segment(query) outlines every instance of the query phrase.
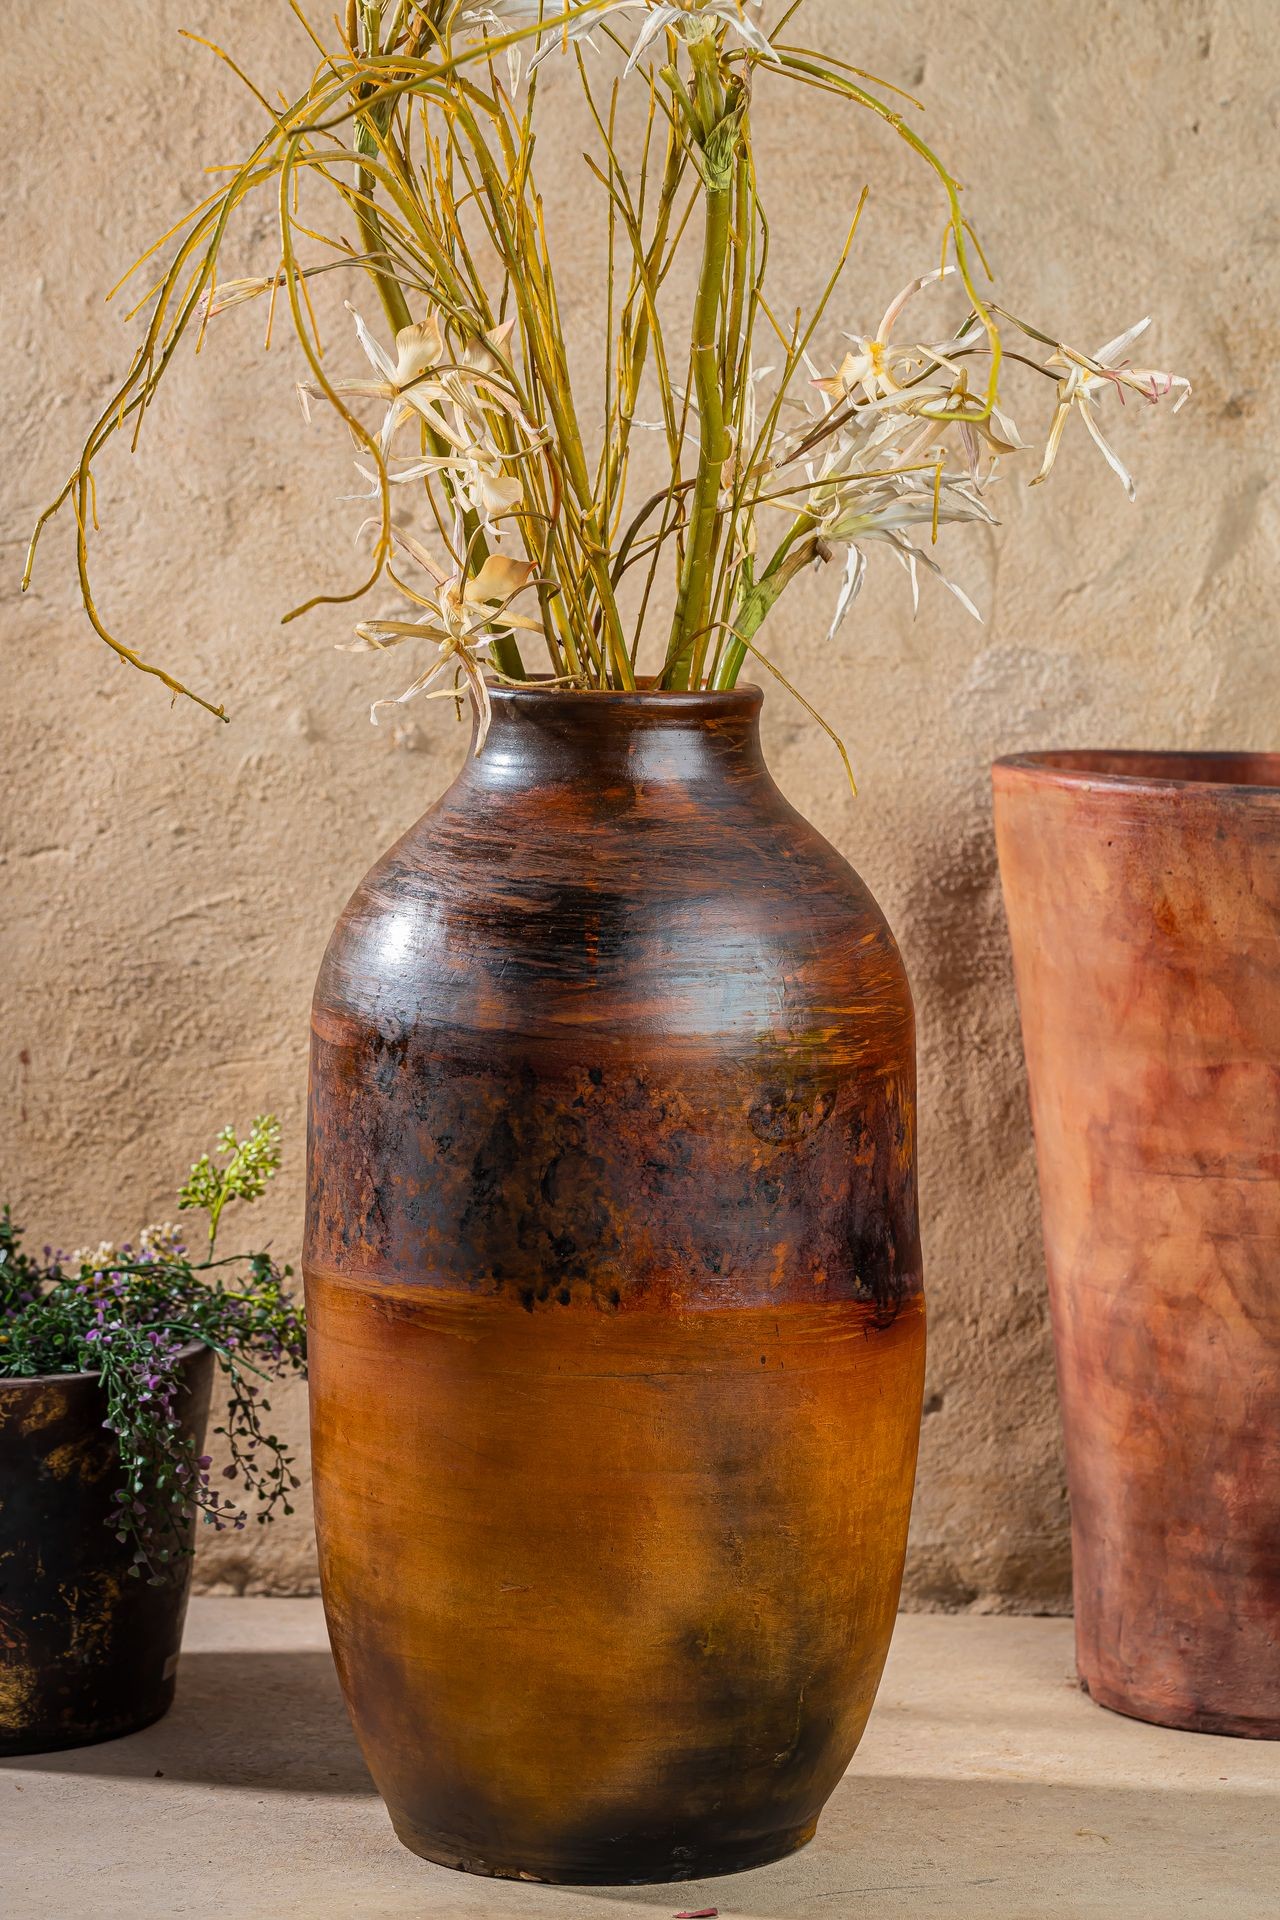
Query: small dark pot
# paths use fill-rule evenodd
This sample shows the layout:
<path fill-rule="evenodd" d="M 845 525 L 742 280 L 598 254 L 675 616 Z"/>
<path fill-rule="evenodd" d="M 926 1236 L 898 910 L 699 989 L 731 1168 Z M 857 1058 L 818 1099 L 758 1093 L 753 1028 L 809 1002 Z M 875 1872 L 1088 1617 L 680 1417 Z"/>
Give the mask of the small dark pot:
<path fill-rule="evenodd" d="M 103 1429 L 107 1400 L 96 1374 L 69 1374 L 0 1381 L 0 1755 L 35 1753 L 92 1744 L 136 1731 L 161 1717 L 170 1707 L 190 1583 L 191 1559 L 176 1559 L 163 1586 L 128 1576 L 132 1553 L 106 1524 L 121 1473 L 115 1435 Z M 208 1348 L 191 1347 L 180 1361 L 187 1394 L 183 1410 L 185 1432 L 202 1446 L 208 1418 L 214 1358 Z"/>

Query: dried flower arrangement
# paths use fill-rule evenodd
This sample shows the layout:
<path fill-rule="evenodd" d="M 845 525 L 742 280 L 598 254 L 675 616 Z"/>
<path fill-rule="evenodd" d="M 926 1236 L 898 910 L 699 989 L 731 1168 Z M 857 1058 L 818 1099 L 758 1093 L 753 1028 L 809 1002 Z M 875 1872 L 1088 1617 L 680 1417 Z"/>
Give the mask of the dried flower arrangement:
<path fill-rule="evenodd" d="M 369 500 L 369 570 L 350 591 L 317 594 L 287 619 L 323 603 L 356 602 L 389 577 L 406 601 L 406 618 L 362 618 L 353 650 L 413 649 L 415 676 L 387 707 L 424 695 L 474 699 L 484 740 L 491 680 L 523 681 L 533 660 L 554 685 L 629 690 L 640 675 L 663 691 L 733 687 L 750 655 L 776 673 L 758 638 L 779 597 L 802 570 L 843 559 L 832 633 L 857 597 L 871 546 L 882 544 L 907 571 L 916 598 L 921 570 L 951 586 L 933 553 L 942 526 L 991 523 L 991 476 L 1030 448 L 1002 400 L 1001 369 L 1014 360 L 1041 378 L 1049 400 L 1032 485 L 1047 478 L 1074 415 L 1132 496 L 1133 483 L 1099 424 L 1106 403 L 1188 397 L 1185 379 L 1129 362 L 1146 319 L 1089 354 L 1001 306 L 955 179 L 913 126 L 919 103 L 843 60 L 788 37 L 800 0 L 765 25 L 759 0 L 356 0 L 328 39 L 288 0 L 318 59 L 308 91 L 277 106 L 245 77 L 268 122 L 252 153 L 144 257 L 170 250 L 164 273 L 137 306 L 146 328 L 128 373 L 92 428 L 76 469 L 35 530 L 69 500 L 77 517 L 79 577 L 89 621 L 118 655 L 183 695 L 191 691 L 110 634 L 94 604 L 87 557 L 96 516 L 95 461 L 117 432 L 136 436 L 182 340 L 247 300 L 285 309 L 309 366 L 302 405 L 322 400 L 350 430 Z M 752 150 L 754 95 L 813 88 L 879 120 L 935 174 L 947 208 L 940 263 L 906 285 L 872 333 L 852 332 L 842 358 L 818 366 L 815 341 L 840 288 L 867 195 L 864 189 L 817 305 L 788 323 L 767 289 L 771 237 Z M 606 225 L 601 415 L 590 430 L 558 303 L 553 245 L 535 178 L 535 139 L 553 62 L 576 69 L 599 146 L 587 159 Z M 368 375 L 341 379 L 328 373 L 309 282 L 336 269 L 364 279 L 383 310 L 378 328 L 351 308 Z M 254 280 L 220 278 L 233 222 L 265 194 L 279 222 L 279 268 Z M 650 423 L 665 445 L 665 482 L 637 503 L 629 494 L 635 432 Z M 699 249 L 693 298 L 672 312 L 672 267 L 686 247 Z M 913 324 L 935 285 L 961 297 L 948 326 Z M 673 570 L 665 632 L 651 616 L 663 567 Z M 623 124 L 641 126 L 637 151 L 623 157 Z M 625 88 L 647 91 L 647 107 L 632 117 Z"/>
<path fill-rule="evenodd" d="M 42 1262 L 25 1253 L 7 1205 L 0 1220 L 0 1381 L 78 1372 L 98 1374 L 106 1394 L 106 1426 L 116 1437 L 122 1474 L 109 1521 L 121 1543 L 132 1543 L 131 1574 L 159 1583 L 190 1551 L 189 1521 L 193 1508 L 216 1530 L 244 1530 L 252 1500 L 259 1523 L 292 1510 L 289 1495 L 300 1485 L 284 1443 L 263 1423 L 271 1408 L 262 1384 L 305 1370 L 305 1333 L 301 1309 L 287 1290 L 291 1268 L 278 1269 L 267 1252 L 215 1259 L 218 1223 L 228 1201 L 257 1199 L 279 1165 L 279 1125 L 272 1116 L 260 1116 L 242 1142 L 227 1128 L 220 1134 L 214 1156 L 201 1155 L 178 1196 L 179 1209 L 201 1209 L 208 1217 L 207 1258 L 193 1261 L 172 1224 L 145 1227 L 134 1244 L 104 1243 L 65 1255 L 46 1246 Z M 218 1486 L 210 1486 L 212 1456 L 200 1455 L 182 1429 L 180 1361 L 193 1344 L 212 1349 L 228 1384 L 227 1412 L 218 1429 L 231 1455 Z M 244 1501 L 231 1496 L 233 1484 L 243 1489 Z"/>

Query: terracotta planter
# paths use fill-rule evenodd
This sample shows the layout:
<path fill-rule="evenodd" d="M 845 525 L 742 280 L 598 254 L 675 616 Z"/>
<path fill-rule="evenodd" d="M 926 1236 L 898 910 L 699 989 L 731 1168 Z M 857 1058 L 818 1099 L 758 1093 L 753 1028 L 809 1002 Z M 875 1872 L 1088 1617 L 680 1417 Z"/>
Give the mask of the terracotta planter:
<path fill-rule="evenodd" d="M 322 967 L 314 1004 L 306 1267 L 315 1484 L 324 1596 L 340 1677 L 369 1764 L 403 1843 L 429 1859 L 476 1872 L 568 1883 L 663 1880 L 736 1870 L 802 1846 L 854 1752 L 875 1695 L 895 1616 L 916 1455 L 924 1334 L 915 1186 L 913 1015 L 903 968 L 886 924 L 852 869 L 783 801 L 760 756 L 757 691 L 674 696 L 496 692 L 493 734 L 440 803 L 373 869 L 343 914 Z"/>
<path fill-rule="evenodd" d="M 0 1379 L 0 1755 L 34 1753 L 92 1744 L 135 1731 L 162 1716 L 171 1704 L 190 1581 L 190 1560 L 174 1564 L 174 1577 L 156 1588 L 127 1574 L 133 1554 L 106 1524 L 121 1471 L 115 1437 L 103 1429 L 107 1403 L 97 1375 L 69 1374 L 30 1379 Z M 203 1347 L 188 1349 L 181 1367 L 189 1395 L 184 1409 L 186 1430 L 203 1445 L 211 1394 L 213 1355 Z"/>
<path fill-rule="evenodd" d="M 1064 753 L 1002 761 L 995 769 L 996 825 L 1028 1062 L 1071 1497 L 1078 1666 L 1083 1683 L 1100 1704 L 1159 1724 L 1233 1735 L 1280 1737 L 1280 756 Z"/>

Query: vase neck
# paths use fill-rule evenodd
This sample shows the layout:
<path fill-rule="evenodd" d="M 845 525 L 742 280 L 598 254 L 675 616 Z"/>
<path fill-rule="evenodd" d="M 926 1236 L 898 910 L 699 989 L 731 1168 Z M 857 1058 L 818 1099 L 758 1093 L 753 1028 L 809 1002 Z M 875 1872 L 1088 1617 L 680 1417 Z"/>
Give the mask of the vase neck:
<path fill-rule="evenodd" d="M 485 747 L 464 769 L 463 785 L 491 791 L 552 785 L 591 789 L 630 785 L 685 787 L 768 778 L 761 749 L 759 721 L 763 695 L 753 686 L 726 693 L 600 693 L 534 687 L 492 689 L 493 717 Z"/>

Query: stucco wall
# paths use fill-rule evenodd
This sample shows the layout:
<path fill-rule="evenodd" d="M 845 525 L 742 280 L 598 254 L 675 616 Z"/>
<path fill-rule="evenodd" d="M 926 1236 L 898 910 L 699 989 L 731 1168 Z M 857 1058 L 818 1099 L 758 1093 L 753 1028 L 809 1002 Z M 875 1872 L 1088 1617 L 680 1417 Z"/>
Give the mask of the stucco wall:
<path fill-rule="evenodd" d="M 1176 421 L 1133 415 L 1122 431 L 1141 483 L 1134 508 L 1080 435 L 1048 490 L 1002 489 L 1003 527 L 953 560 L 988 616 L 979 628 L 944 594 L 927 592 L 915 624 L 897 568 L 876 567 L 854 621 L 828 646 L 829 581 L 801 583 L 771 630 L 774 654 L 846 736 L 861 774 L 856 804 L 825 741 L 776 688 L 767 701 L 768 752 L 783 787 L 858 865 L 897 928 L 916 989 L 922 1042 L 921 1157 L 933 1343 L 908 1592 L 916 1606 L 1058 1609 L 1069 1597 L 1066 1519 L 1026 1102 L 989 823 L 987 764 L 995 753 L 1041 744 L 1276 746 L 1280 678 L 1269 597 L 1278 549 L 1270 460 L 1276 268 L 1274 7 L 1269 0 L 1027 0 L 1016 8 L 910 0 L 888 9 L 812 0 L 809 31 L 930 100 L 930 136 L 954 162 L 1009 296 L 1093 345 L 1153 309 L 1159 357 L 1196 380 L 1196 401 Z M 101 291 L 200 188 L 199 165 L 235 157 L 255 122 L 232 77 L 176 33 L 185 24 L 231 47 L 258 78 L 289 85 L 306 69 L 306 48 L 283 0 L 55 0 L 7 11 L 10 188 L 4 199 L 4 705 L 3 1076 L 0 1183 L 38 1239 L 92 1240 L 167 1213 L 176 1180 L 222 1122 L 273 1106 L 286 1122 L 287 1168 L 260 1209 L 261 1230 L 295 1260 L 300 1234 L 305 1041 L 310 984 L 331 922 L 360 873 L 449 780 L 464 743 L 447 710 L 428 706 L 399 738 L 369 728 L 365 702 L 387 677 L 332 651 L 341 615 L 281 630 L 275 617 L 351 551 L 345 461 L 333 437 L 300 427 L 288 348 L 258 356 L 259 321 L 230 316 L 154 412 L 141 455 L 110 467 L 99 597 L 119 632 L 230 704 L 226 729 L 110 660 L 79 615 L 67 526 L 53 529 L 32 594 L 20 603 L 16 583 L 31 517 L 68 470 L 85 418 L 124 363 L 127 338 Z M 756 127 L 775 223 L 780 308 L 814 289 L 832 235 L 865 177 L 874 191 L 841 316 L 870 327 L 891 292 L 937 257 L 938 196 L 892 136 L 834 113 L 771 113 L 763 86 Z M 200 1574 L 209 1587 L 285 1593 L 310 1589 L 314 1555 L 305 1501 L 294 1522 L 203 1545 Z M 550 158 L 547 199 L 570 233 L 585 191 L 574 142 Z M 593 290 L 587 251 L 565 266 L 566 303 L 578 320 Z M 281 1416 L 304 1442 L 304 1397 L 292 1393 Z"/>

